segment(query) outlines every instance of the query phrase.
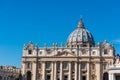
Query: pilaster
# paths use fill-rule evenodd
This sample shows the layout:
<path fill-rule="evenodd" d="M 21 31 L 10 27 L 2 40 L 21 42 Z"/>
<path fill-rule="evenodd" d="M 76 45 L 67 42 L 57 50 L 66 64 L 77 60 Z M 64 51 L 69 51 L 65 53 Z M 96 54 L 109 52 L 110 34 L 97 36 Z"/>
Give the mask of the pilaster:
<path fill-rule="evenodd" d="M 69 62 L 69 75 L 68 73 L 69 77 L 69 80 L 71 80 L 71 62 Z"/>
<path fill-rule="evenodd" d="M 79 77 L 79 80 L 81 80 L 81 67 L 80 63 L 78 63 L 79 67 L 78 65 L 79 69 L 78 67 L 79 73 L 78 72 Z"/>
<path fill-rule="evenodd" d="M 101 68 L 100 70 L 101 66 L 100 68 L 100 63 L 96 63 L 96 75 L 97 73 L 96 77 L 97 75 L 97 80 L 100 79 L 101 80 Z"/>
<path fill-rule="evenodd" d="M 57 63 L 55 61 L 54 66 L 54 80 L 57 80 L 56 75 L 57 77 L 56 73 L 57 75 L 57 64 L 56 66 Z"/>
<path fill-rule="evenodd" d="M 25 75 L 25 63 L 23 61 L 22 66 L 22 75 Z"/>
<path fill-rule="evenodd" d="M 31 63 L 32 67 L 32 80 L 36 80 L 36 62 L 32 62 L 34 63 Z"/>
<path fill-rule="evenodd" d="M 42 64 L 42 80 L 45 80 L 45 70 L 46 66 L 44 61 Z"/>
<path fill-rule="evenodd" d="M 60 80 L 63 80 L 63 63 L 61 61 L 60 66 Z"/>
<path fill-rule="evenodd" d="M 51 80 L 54 80 L 54 64 L 53 61 L 51 65 L 52 69 L 51 76 Z"/>
<path fill-rule="evenodd" d="M 75 64 L 75 80 L 78 80 L 78 65 L 76 61 Z"/>
<path fill-rule="evenodd" d="M 87 80 L 88 80 L 92 79 L 90 77 L 90 63 L 87 63 L 87 77 L 86 75 Z M 99 80 L 98 78 L 97 80 Z"/>

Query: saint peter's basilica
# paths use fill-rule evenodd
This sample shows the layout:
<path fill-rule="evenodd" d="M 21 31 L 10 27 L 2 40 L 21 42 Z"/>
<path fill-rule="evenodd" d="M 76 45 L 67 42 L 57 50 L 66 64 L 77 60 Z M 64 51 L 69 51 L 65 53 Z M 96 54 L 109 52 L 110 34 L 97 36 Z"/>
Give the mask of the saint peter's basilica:
<path fill-rule="evenodd" d="M 114 46 L 107 41 L 105 40 L 103 43 L 99 42 L 96 44 L 95 45 L 94 37 L 85 27 L 84 22 L 83 24 L 82 18 L 79 22 L 77 27 L 75 27 L 75 30 L 69 35 L 65 45 L 61 43 L 61 45 L 60 47 L 57 43 L 53 43 L 53 46 L 49 47 L 48 48 L 46 44 L 43 45 L 45 46 L 41 48 L 37 45 L 34 45 L 30 40 L 29 44 L 25 45 L 24 46 L 23 51 L 21 68 L 21 72 L 23 76 L 24 80 L 66 80 L 108 80 L 110 76 L 109 73 L 110 72 L 108 68 L 114 64 L 115 55 L 115 51 Z M 114 69 L 111 67 L 110 67 L 111 68 L 110 70 Z M 98 36 L 100 36 L 99 34 Z"/>

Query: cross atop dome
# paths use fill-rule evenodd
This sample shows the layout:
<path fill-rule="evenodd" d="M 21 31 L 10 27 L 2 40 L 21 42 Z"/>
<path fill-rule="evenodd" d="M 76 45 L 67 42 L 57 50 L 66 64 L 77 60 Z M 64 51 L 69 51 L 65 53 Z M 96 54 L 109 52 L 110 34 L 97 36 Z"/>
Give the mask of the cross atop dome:
<path fill-rule="evenodd" d="M 78 28 L 83 28 L 84 30 L 85 26 L 84 28 L 84 24 L 81 17 L 80 20 L 78 24 Z"/>

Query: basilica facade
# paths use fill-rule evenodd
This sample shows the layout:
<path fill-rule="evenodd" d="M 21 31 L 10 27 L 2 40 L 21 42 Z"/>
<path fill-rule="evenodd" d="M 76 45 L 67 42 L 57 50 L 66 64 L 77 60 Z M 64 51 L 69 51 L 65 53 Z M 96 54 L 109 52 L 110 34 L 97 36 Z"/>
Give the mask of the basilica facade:
<path fill-rule="evenodd" d="M 30 44 L 24 45 L 22 59 L 21 72 L 23 76 L 24 79 L 31 80 L 108 80 L 109 77 L 108 72 L 109 72 L 107 68 L 109 67 L 109 65 L 114 63 L 114 55 L 115 53 L 114 46 L 105 40 L 104 42 L 98 42 L 98 44 L 95 44 L 94 38 L 92 34 L 86 29 L 82 19 L 81 19 L 78 24 L 78 25 L 74 31 L 69 35 L 65 45 L 64 46 L 61 42 L 61 46 L 58 46 L 58 44 L 54 42 L 52 47 L 47 47 L 45 43 L 43 48 L 37 46 L 39 45 L 35 45 L 31 42 L 28 43 Z M 100 34 L 99 36 L 101 36 Z"/>

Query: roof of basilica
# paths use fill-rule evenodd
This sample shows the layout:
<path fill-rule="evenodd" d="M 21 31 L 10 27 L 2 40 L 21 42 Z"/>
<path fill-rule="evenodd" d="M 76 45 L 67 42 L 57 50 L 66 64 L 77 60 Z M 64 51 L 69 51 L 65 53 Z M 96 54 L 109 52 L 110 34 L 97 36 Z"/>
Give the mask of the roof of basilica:
<path fill-rule="evenodd" d="M 78 24 L 78 28 L 73 31 L 69 36 L 67 42 L 68 43 L 75 43 L 73 42 L 78 43 L 82 43 L 80 42 L 85 43 L 89 43 L 94 45 L 94 39 L 91 33 L 86 29 L 85 28 L 84 24 L 82 20 L 82 18 Z"/>

